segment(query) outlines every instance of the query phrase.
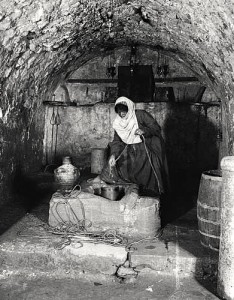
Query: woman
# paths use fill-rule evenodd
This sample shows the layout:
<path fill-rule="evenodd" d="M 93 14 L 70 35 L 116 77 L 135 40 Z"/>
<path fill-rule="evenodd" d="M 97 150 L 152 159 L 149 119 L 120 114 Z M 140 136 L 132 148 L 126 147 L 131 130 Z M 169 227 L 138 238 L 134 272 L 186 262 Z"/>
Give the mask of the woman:
<path fill-rule="evenodd" d="M 152 196 L 164 194 L 167 188 L 168 176 L 164 144 L 161 134 L 161 128 L 150 114 L 143 110 L 135 110 L 135 104 L 129 99 L 125 97 L 121 97 L 116 100 L 115 107 L 116 117 L 113 123 L 114 133 L 114 140 L 109 144 L 110 150 L 110 157 L 108 163 L 108 167 L 104 168 L 102 173 L 100 176 L 103 181 L 110 183 L 124 183 L 122 182 L 138 184 L 141 194 Z"/>

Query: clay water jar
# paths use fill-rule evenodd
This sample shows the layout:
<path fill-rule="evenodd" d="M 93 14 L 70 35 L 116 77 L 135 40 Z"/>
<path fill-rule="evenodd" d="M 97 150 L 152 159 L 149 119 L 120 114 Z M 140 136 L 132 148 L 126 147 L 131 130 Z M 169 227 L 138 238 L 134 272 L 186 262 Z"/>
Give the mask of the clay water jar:
<path fill-rule="evenodd" d="M 68 191 L 72 190 L 76 182 L 80 175 L 79 169 L 72 165 L 70 157 L 67 156 L 63 158 L 63 160 L 62 165 L 56 169 L 54 171 L 55 182 L 56 182 L 60 190 Z"/>

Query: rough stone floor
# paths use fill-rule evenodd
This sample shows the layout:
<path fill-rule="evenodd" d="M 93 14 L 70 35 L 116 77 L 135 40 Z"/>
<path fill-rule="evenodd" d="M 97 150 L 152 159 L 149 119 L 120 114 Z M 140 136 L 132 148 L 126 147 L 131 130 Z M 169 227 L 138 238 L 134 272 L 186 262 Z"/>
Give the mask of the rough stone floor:
<path fill-rule="evenodd" d="M 217 253 L 204 248 L 200 244 L 196 218 L 196 208 L 190 209 L 180 217 L 170 222 L 165 228 L 161 237 L 154 240 L 145 240 L 135 244 L 134 250 L 131 254 L 131 265 L 126 264 L 127 254 L 124 246 L 117 247 L 101 244 L 95 244 L 85 241 L 82 248 L 76 241 L 60 250 L 56 247 L 61 240 L 61 236 L 56 236 L 47 231 L 42 225 L 47 223 L 48 217 L 48 197 L 27 212 L 21 203 L 11 203 L 1 208 L 0 239 L 0 300 L 10 299 L 57 300 L 90 299 L 158 299 L 198 300 L 219 299 L 216 293 Z M 122 267 L 129 272 L 121 278 L 116 276 L 117 269 Z M 137 272 L 137 277 L 131 275 L 132 268 Z"/>

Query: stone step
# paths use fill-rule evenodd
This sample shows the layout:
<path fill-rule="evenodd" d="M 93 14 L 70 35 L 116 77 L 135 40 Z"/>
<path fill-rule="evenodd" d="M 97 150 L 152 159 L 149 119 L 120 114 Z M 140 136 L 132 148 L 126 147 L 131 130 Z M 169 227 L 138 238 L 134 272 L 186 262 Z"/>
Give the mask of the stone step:
<path fill-rule="evenodd" d="M 158 272 L 166 274 L 183 275 L 187 276 L 195 274 L 196 275 L 206 273 L 216 273 L 217 268 L 218 256 L 217 252 L 214 252 L 203 247 L 200 243 L 200 239 L 198 230 L 190 229 L 176 225 L 170 225 L 165 228 L 161 238 L 149 241 L 146 240 L 134 245 L 137 248 L 132 252 L 131 257 L 132 265 L 137 267 L 135 269 L 149 268 Z"/>
<path fill-rule="evenodd" d="M 10 272 L 16 270 L 23 273 L 45 273 L 70 277 L 74 277 L 86 273 L 103 275 L 107 276 L 115 274 L 117 268 L 125 262 L 127 258 L 127 252 L 124 246 L 114 246 L 99 243 L 95 244 L 85 240 L 81 244 L 75 241 L 60 250 L 56 248 L 61 240 L 60 236 L 51 234 L 43 226 L 43 222 L 31 214 L 28 214 L 1 236 L 0 241 L 0 250 L 1 272 Z M 179 276 L 184 276 L 204 274 L 213 274 L 216 272 L 218 257 L 217 253 L 202 247 L 200 243 L 198 230 L 193 228 L 185 227 L 182 223 L 178 222 L 177 224 L 170 224 L 165 228 L 161 237 L 157 239 L 151 240 L 143 239 L 139 241 L 132 241 L 130 250 L 131 264 L 141 274 L 149 272 Z"/>
<path fill-rule="evenodd" d="M 95 244 L 86 241 L 81 244 L 77 242 L 73 242 L 69 245 L 65 245 L 64 249 L 57 249 L 61 241 L 61 236 L 52 234 L 42 227 L 43 223 L 37 218 L 32 215 L 28 214 L 0 237 L 0 252 L 1 268 L 4 273 L 13 270 L 20 270 L 29 272 L 40 273 L 40 272 L 54 274 L 69 274 L 68 276 L 75 276 L 87 272 L 94 273 L 96 272 L 108 275 L 114 274 L 118 265 L 122 264 L 126 259 L 127 254 L 124 246 L 116 247 L 109 245 L 99 243 Z"/>

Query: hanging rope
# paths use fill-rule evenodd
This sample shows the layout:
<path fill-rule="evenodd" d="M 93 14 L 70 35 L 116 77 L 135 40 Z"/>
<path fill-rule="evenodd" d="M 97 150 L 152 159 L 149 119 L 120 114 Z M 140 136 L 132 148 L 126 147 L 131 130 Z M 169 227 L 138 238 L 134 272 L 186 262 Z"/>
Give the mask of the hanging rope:
<path fill-rule="evenodd" d="M 123 150 L 120 154 L 115 160 L 116 163 L 120 158 L 126 149 L 128 145 L 129 144 L 126 144 Z"/>
<path fill-rule="evenodd" d="M 163 192 L 160 185 L 160 181 L 159 180 L 153 164 L 151 159 L 149 151 L 146 145 L 145 137 L 144 137 L 142 133 L 141 137 L 143 141 L 146 152 L 150 165 L 152 169 L 158 185 L 159 193 L 159 194 L 163 194 L 161 193 Z M 115 160 L 115 164 L 118 161 L 123 154 L 126 149 L 128 145 L 127 143 L 123 150 L 120 154 Z M 109 172 L 111 176 L 112 173 L 111 166 Z"/>
<path fill-rule="evenodd" d="M 116 163 L 120 158 L 121 157 L 128 146 L 128 144 L 126 144 L 124 148 L 117 158 L 115 160 L 115 165 Z M 114 178 L 114 173 L 112 168 L 113 167 L 109 165 L 109 174 L 110 178 Z"/>

